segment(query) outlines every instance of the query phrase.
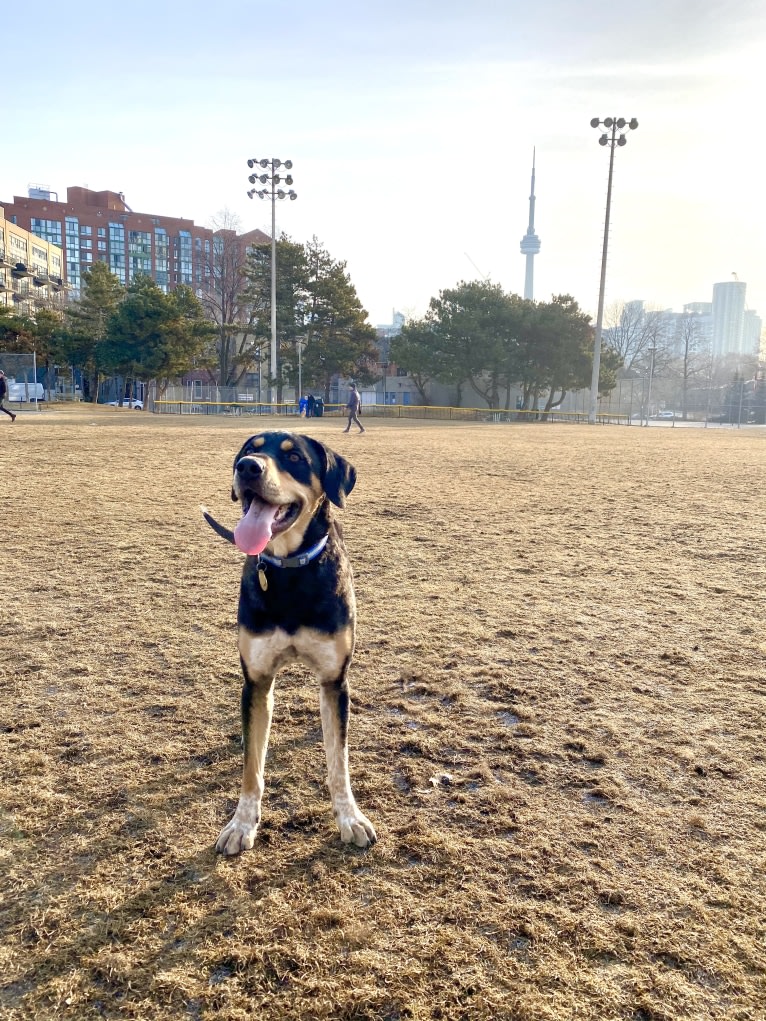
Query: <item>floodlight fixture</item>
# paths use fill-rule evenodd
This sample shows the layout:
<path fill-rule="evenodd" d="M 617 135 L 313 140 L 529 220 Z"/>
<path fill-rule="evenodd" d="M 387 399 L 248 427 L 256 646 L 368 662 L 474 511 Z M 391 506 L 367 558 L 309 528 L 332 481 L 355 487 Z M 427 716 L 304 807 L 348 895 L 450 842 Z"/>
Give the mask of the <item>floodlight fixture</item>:
<path fill-rule="evenodd" d="M 251 184 L 258 182 L 267 186 L 259 190 L 254 188 L 246 193 L 251 200 L 255 194 L 262 199 L 270 198 L 272 207 L 271 242 L 271 330 L 270 375 L 271 380 L 269 396 L 270 402 L 274 403 L 276 399 L 275 385 L 277 377 L 276 271 L 276 218 L 275 213 L 276 201 L 285 199 L 296 200 L 297 194 L 291 187 L 288 193 L 277 186 L 283 183 L 289 186 L 294 183 L 291 175 L 282 176 L 276 172 L 282 166 L 291 171 L 293 164 L 291 160 L 283 161 L 277 158 L 247 159 L 249 169 L 258 166 L 267 172 L 259 175 L 253 174 L 248 179 Z"/>

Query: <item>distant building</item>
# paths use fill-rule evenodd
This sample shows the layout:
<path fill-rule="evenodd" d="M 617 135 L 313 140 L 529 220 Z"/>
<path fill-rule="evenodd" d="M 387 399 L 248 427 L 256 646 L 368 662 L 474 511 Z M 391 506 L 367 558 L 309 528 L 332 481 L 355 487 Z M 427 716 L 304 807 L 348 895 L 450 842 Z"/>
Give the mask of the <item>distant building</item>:
<path fill-rule="evenodd" d="M 379 354 L 378 371 L 380 378 L 375 387 L 375 403 L 390 405 L 408 405 L 421 403 L 417 388 L 408 374 L 406 367 L 398 366 L 390 360 L 390 352 L 391 340 L 400 335 L 405 322 L 405 315 L 394 310 L 391 323 L 376 326 L 376 342 Z"/>
<path fill-rule="evenodd" d="M 83 187 L 68 187 L 66 202 L 58 202 L 58 194 L 40 186 L 30 188 L 27 198 L 14 196 L 13 202 L 4 202 L 6 218 L 15 225 L 60 248 L 64 253 L 63 276 L 71 288 L 74 297 L 79 296 L 83 273 L 96 262 L 103 262 L 125 286 L 138 274 L 148 274 L 166 293 L 181 284 L 192 287 L 200 296 L 208 288 L 212 262 L 214 232 L 187 219 L 134 212 L 127 204 L 124 194 L 110 191 L 93 191 Z M 270 238 L 259 230 L 242 236 L 246 244 L 266 243 Z"/>
<path fill-rule="evenodd" d="M 65 286 L 63 271 L 63 253 L 60 247 L 42 239 L 7 219 L 5 209 L 0 205 L 0 305 L 13 306 L 18 313 L 31 316 L 41 307 L 54 307 L 63 301 Z"/>
<path fill-rule="evenodd" d="M 712 302 L 691 302 L 683 305 L 683 312 L 705 316 L 712 316 Z"/>
<path fill-rule="evenodd" d="M 743 323 L 743 349 L 745 354 L 759 354 L 760 350 L 761 336 L 763 324 L 760 316 L 758 316 L 755 310 L 745 309 Z"/>
<path fill-rule="evenodd" d="M 712 352 L 714 357 L 743 353 L 745 300 L 746 284 L 740 281 L 728 281 L 714 284 L 712 308 L 713 323 Z"/>

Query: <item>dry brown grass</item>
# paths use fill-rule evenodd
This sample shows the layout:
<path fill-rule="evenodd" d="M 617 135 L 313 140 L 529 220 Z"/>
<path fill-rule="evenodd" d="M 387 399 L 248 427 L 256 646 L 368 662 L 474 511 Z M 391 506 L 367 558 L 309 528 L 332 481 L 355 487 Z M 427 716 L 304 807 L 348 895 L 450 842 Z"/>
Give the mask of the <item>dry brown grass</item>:
<path fill-rule="evenodd" d="M 553 1021 L 762 1019 L 766 1014 L 764 935 L 766 433 L 759 432 L 530 426 L 440 426 L 371 422 L 366 437 L 343 436 L 337 421 L 317 421 L 310 431 L 352 458 L 360 473 L 344 519 L 356 571 L 360 619 L 353 683 L 352 770 L 358 800 L 377 826 L 380 842 L 369 854 L 341 848 L 328 807 L 315 683 L 298 668 L 280 677 L 261 833 L 253 851 L 232 861 L 216 858 L 212 845 L 238 794 L 240 763 L 235 612 L 241 557 L 203 525 L 199 502 L 233 523 L 227 489 L 231 457 L 248 431 L 247 420 L 177 420 L 115 410 L 75 408 L 1 423 L 3 571 L 0 674 L 2 696 L 0 1014 L 3 1019 L 415 1019 Z"/>

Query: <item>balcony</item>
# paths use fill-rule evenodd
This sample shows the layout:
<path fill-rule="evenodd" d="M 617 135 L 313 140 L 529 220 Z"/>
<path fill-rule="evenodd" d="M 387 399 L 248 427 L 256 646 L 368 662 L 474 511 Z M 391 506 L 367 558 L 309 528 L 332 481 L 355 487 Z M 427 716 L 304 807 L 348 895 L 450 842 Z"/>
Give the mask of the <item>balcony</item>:
<path fill-rule="evenodd" d="M 11 271 L 13 276 L 18 279 L 31 276 L 31 270 L 23 262 L 18 262 L 13 265 L 13 267 Z"/>
<path fill-rule="evenodd" d="M 33 274 L 32 281 L 35 287 L 43 287 L 47 285 L 49 281 L 49 277 L 47 271 L 41 271 L 38 269 L 34 269 Z"/>
<path fill-rule="evenodd" d="M 0 248 L 0 265 L 10 267 L 12 264 L 10 257 L 6 252 L 5 248 Z"/>

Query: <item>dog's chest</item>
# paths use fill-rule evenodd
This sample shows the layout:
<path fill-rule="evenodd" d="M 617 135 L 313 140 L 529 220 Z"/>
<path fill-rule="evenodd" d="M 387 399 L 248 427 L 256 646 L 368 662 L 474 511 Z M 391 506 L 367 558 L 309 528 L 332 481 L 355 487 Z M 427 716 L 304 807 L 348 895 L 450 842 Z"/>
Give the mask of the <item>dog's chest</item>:
<path fill-rule="evenodd" d="M 353 651 L 354 640 L 353 627 L 349 626 L 332 634 L 327 634 L 312 628 L 304 627 L 291 634 L 279 628 L 265 633 L 254 634 L 241 625 L 239 633 L 239 652 L 252 677 L 271 675 L 282 667 L 299 661 L 323 679 L 333 679 L 339 675 Z"/>

